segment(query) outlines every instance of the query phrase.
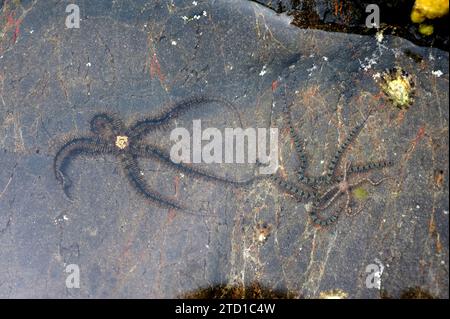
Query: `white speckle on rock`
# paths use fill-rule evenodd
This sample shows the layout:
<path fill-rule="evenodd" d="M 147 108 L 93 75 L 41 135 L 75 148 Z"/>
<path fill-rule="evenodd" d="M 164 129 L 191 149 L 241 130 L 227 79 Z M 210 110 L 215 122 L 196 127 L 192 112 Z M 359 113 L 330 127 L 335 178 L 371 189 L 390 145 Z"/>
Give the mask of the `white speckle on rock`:
<path fill-rule="evenodd" d="M 177 45 L 177 41 L 173 40 L 171 41 L 171 45 L 176 46 Z"/>
<path fill-rule="evenodd" d="M 87 67 L 91 67 L 92 64 L 89 62 L 87 63 L 86 64 Z"/>
<path fill-rule="evenodd" d="M 263 76 L 267 73 L 266 66 L 265 64 L 262 68 L 262 69 L 259 74 L 259 76 Z"/>
<path fill-rule="evenodd" d="M 418 205 L 416 205 L 416 209 L 420 209 L 420 206 Z"/>
<path fill-rule="evenodd" d="M 309 78 L 311 76 L 313 71 L 317 69 L 317 67 L 318 66 L 314 65 L 312 67 L 306 70 L 308 73 Z"/>
<path fill-rule="evenodd" d="M 195 7 L 196 5 L 197 7 L 198 3 L 197 1 L 193 1 L 192 3 Z"/>
<path fill-rule="evenodd" d="M 377 42 L 381 43 L 382 42 L 384 38 L 383 31 L 380 31 L 376 33 L 375 37 L 377 41 Z"/>
<path fill-rule="evenodd" d="M 323 55 L 323 60 L 326 61 L 328 61 L 328 57 L 324 56 Z"/>
<path fill-rule="evenodd" d="M 29 31 L 30 34 L 33 34 L 34 32 L 33 28 L 32 30 Z"/>
<path fill-rule="evenodd" d="M 375 73 L 373 76 L 372 76 L 374 80 L 376 80 L 380 78 L 381 78 L 381 76 L 380 72 Z"/>
<path fill-rule="evenodd" d="M 447 210 L 445 210 L 443 211 L 444 215 L 448 215 L 449 213 L 449 211 Z"/>
<path fill-rule="evenodd" d="M 439 77 L 443 75 L 443 72 L 440 70 L 434 71 L 433 69 L 432 73 L 434 76 Z"/>
<path fill-rule="evenodd" d="M 360 68 L 364 70 L 366 73 L 370 68 L 371 70 L 372 66 L 377 64 L 377 59 L 374 54 L 371 58 L 365 57 L 363 63 L 360 59 L 359 61 L 360 65 Z"/>

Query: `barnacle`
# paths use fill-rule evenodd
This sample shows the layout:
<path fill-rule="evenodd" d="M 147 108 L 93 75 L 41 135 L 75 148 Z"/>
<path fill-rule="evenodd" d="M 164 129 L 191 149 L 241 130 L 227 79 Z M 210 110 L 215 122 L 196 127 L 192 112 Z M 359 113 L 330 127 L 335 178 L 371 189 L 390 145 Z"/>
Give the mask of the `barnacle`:
<path fill-rule="evenodd" d="M 382 88 L 384 92 L 392 102 L 395 106 L 401 109 L 407 109 L 413 103 L 414 99 L 413 100 L 414 87 L 415 85 L 411 75 L 410 75 L 405 71 L 400 68 L 395 68 L 395 67 L 382 75 Z"/>

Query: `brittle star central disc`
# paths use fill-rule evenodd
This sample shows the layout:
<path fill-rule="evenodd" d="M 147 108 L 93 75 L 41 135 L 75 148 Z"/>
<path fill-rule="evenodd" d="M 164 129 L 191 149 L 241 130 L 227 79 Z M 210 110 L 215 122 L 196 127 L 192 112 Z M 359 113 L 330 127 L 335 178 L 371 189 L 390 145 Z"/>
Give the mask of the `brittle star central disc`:
<path fill-rule="evenodd" d="M 116 141 L 115 143 L 116 147 L 122 150 L 126 148 L 129 144 L 128 138 L 127 136 L 123 136 L 119 135 L 117 136 L 116 137 Z"/>

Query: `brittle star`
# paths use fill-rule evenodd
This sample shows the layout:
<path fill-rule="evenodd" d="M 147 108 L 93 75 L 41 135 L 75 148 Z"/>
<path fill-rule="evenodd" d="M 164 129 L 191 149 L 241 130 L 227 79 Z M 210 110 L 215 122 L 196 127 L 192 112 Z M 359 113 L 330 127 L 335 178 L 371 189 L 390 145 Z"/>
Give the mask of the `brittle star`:
<path fill-rule="evenodd" d="M 187 210 L 177 202 L 162 195 L 149 187 L 142 177 L 137 158 L 141 157 L 152 158 L 187 175 L 220 183 L 241 186 L 249 185 L 254 180 L 240 181 L 235 181 L 209 173 L 185 164 L 173 162 L 168 155 L 154 145 L 142 145 L 142 137 L 157 129 L 163 128 L 172 120 L 192 108 L 205 103 L 223 101 L 216 98 L 202 97 L 194 97 L 179 103 L 169 110 L 161 115 L 139 120 L 127 128 L 114 114 L 101 113 L 94 116 L 90 122 L 91 135 L 86 137 L 80 137 L 69 140 L 60 148 L 55 157 L 53 166 L 56 179 L 62 185 L 65 195 L 70 199 L 69 190 L 72 184 L 65 172 L 67 166 L 73 157 L 81 154 L 90 155 L 112 155 L 117 158 L 130 184 L 136 191 L 147 199 L 163 207 L 180 210 Z"/>
<path fill-rule="evenodd" d="M 339 175 L 335 174 L 345 152 L 361 131 L 365 124 L 371 112 L 364 118 L 362 122 L 354 127 L 341 145 L 340 144 L 327 168 L 326 174 L 322 176 L 307 176 L 306 171 L 308 166 L 307 157 L 304 146 L 292 123 L 290 110 L 286 101 L 286 85 L 285 89 L 284 93 L 285 101 L 283 111 L 284 119 L 289 130 L 290 136 L 293 142 L 295 151 L 299 160 L 299 167 L 297 172 L 298 180 L 302 186 L 301 187 L 287 181 L 276 174 L 271 178 L 284 190 L 290 193 L 300 202 L 305 201 L 312 202 L 312 209 L 309 209 L 309 214 L 313 223 L 323 226 L 329 225 L 337 220 L 339 213 L 333 214 L 327 218 L 322 218 L 317 211 L 324 210 L 332 205 L 342 194 L 346 194 L 347 200 L 345 207 L 346 211 L 351 213 L 350 200 L 350 190 L 355 187 L 367 182 L 374 186 L 378 185 L 387 178 L 374 182 L 370 178 L 365 178 L 355 183 L 348 183 L 348 176 L 358 173 L 366 173 L 374 169 L 379 169 L 393 165 L 391 161 L 374 162 L 352 166 L 349 161 L 345 166 L 343 174 Z M 322 194 L 318 189 L 324 186 L 329 188 Z M 328 198 L 328 202 L 324 205 L 319 204 Z"/>
<path fill-rule="evenodd" d="M 333 214 L 326 218 L 324 218 L 317 213 L 317 211 L 324 211 L 329 207 L 342 195 L 346 196 L 345 206 L 343 210 L 349 215 L 354 215 L 353 211 L 350 205 L 351 203 L 351 191 L 357 187 L 365 183 L 369 183 L 373 186 L 377 186 L 390 177 L 384 177 L 377 181 L 374 181 L 369 178 L 363 178 L 351 184 L 346 177 L 351 165 L 350 161 L 348 161 L 345 166 L 343 175 L 341 180 L 330 187 L 320 198 L 316 198 L 315 202 L 309 212 L 311 218 L 314 223 L 322 226 L 326 226 L 331 224 L 337 220 L 339 215 L 338 213 Z M 363 207 L 359 207 L 355 215 L 362 211 Z M 326 199 L 326 202 L 322 205 L 319 204 Z M 328 199 L 329 195 L 332 197 Z"/>

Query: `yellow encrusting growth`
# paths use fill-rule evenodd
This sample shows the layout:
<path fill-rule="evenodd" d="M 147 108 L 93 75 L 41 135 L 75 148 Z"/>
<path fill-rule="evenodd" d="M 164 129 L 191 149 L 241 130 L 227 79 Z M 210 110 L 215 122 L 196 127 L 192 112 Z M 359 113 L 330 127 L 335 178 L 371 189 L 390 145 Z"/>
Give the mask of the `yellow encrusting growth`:
<path fill-rule="evenodd" d="M 427 19 L 433 19 L 441 17 L 449 13 L 449 0 L 416 0 L 413 7 L 411 14 L 411 21 L 415 23 L 421 23 Z"/>
<path fill-rule="evenodd" d="M 361 187 L 360 187 L 353 189 L 353 194 L 355 197 L 355 198 L 359 200 L 363 200 L 367 198 L 369 194 L 367 190 Z"/>
<path fill-rule="evenodd" d="M 433 25 L 425 24 L 423 23 L 419 25 L 419 32 L 424 35 L 426 36 L 430 36 L 434 31 L 434 29 Z"/>
<path fill-rule="evenodd" d="M 433 25 L 423 23 L 427 19 L 433 19 L 441 17 L 449 13 L 449 0 L 416 0 L 414 4 L 413 8 L 411 12 L 411 21 L 415 23 L 420 23 L 418 30 L 422 35 L 429 36 L 435 31 Z"/>

